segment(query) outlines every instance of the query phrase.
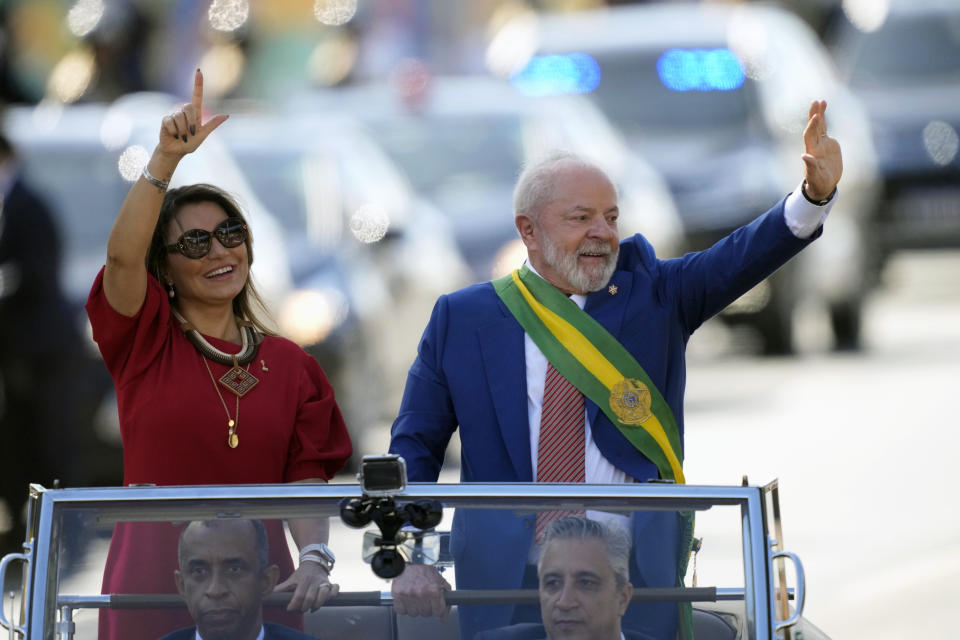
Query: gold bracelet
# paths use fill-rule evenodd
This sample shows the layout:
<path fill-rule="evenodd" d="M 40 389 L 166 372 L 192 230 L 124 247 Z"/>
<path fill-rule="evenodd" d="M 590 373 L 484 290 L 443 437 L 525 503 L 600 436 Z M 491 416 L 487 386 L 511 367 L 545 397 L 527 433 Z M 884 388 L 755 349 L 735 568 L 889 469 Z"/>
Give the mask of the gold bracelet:
<path fill-rule="evenodd" d="M 162 191 L 166 190 L 169 186 L 169 180 L 162 180 L 155 177 L 150 173 L 146 165 L 144 165 L 142 172 L 142 177 L 150 183 L 155 186 Z"/>

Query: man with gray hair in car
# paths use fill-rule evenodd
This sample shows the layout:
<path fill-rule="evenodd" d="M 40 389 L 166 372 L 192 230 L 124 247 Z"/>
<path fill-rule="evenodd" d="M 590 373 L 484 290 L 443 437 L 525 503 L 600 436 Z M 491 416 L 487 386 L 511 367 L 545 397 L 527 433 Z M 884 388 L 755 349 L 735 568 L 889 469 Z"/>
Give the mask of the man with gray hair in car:
<path fill-rule="evenodd" d="M 537 566 L 539 584 L 538 591 L 543 624 L 523 623 L 479 633 L 474 640 L 649 640 L 648 636 L 633 632 L 623 633 L 620 622 L 633 594 L 633 588 L 629 581 L 631 539 L 621 528 L 582 516 L 567 516 L 553 522 L 547 530 Z"/>

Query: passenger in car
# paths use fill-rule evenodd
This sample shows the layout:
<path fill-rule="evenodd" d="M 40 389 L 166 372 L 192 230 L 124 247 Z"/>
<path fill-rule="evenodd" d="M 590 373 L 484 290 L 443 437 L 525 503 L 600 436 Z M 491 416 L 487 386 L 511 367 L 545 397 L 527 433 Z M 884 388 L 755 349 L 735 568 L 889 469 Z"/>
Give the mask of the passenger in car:
<path fill-rule="evenodd" d="M 184 599 L 195 626 L 181 629 L 165 636 L 160 640 L 193 640 L 198 637 L 207 640 L 315 640 L 314 637 L 281 625 L 263 622 L 262 602 L 277 584 L 279 568 L 269 562 L 267 534 L 263 523 L 258 520 L 213 520 L 192 522 L 183 527 L 178 544 L 179 568 L 174 572 L 178 591 Z"/>
<path fill-rule="evenodd" d="M 629 581 L 630 539 L 621 529 L 581 516 L 568 516 L 553 522 L 547 530 L 538 563 L 539 595 L 543 624 L 524 623 L 478 633 L 474 640 L 561 640 L 572 638 L 591 640 L 649 640 L 649 636 L 634 632 L 624 633 L 621 628 L 621 621 L 633 593 L 633 588 Z"/>
<path fill-rule="evenodd" d="M 167 191 L 172 174 L 184 156 L 195 151 L 228 117 L 222 114 L 202 121 L 203 77 L 197 69 L 192 101 L 161 122 L 158 145 L 121 207 L 110 235 L 106 265 L 95 280 L 86 306 L 95 339 L 116 387 L 123 447 L 124 484 L 187 485 L 304 482 L 326 482 L 347 463 L 352 446 L 332 388 L 318 362 L 293 342 L 271 333 L 250 276 L 253 241 L 241 210 L 229 195 L 212 185 L 191 185 Z M 328 518 L 289 519 L 289 527 L 300 552 L 300 565 L 294 569 L 280 520 L 267 523 L 273 562 L 280 567 L 281 589 L 295 592 L 286 613 L 277 620 L 302 628 L 302 611 L 316 609 L 339 590 L 328 578 L 335 559 L 328 546 Z M 178 530 L 167 523 L 122 523 L 115 526 L 103 579 L 103 593 L 170 593 Z M 183 613 L 180 624 L 169 621 L 178 611 L 101 611 L 99 639 L 156 637 L 190 621 Z"/>
<path fill-rule="evenodd" d="M 439 298 L 410 369 L 398 417 L 393 424 L 390 452 L 405 457 L 409 480 L 436 482 L 450 437 L 459 428 L 463 482 L 565 482 L 616 483 L 661 480 L 683 483 L 683 406 L 686 342 L 699 326 L 776 270 L 819 236 L 843 169 L 840 144 L 826 133 L 825 101 L 813 101 L 803 135 L 803 182 L 764 214 L 704 251 L 662 261 L 642 234 L 619 240 L 617 192 L 608 176 L 596 165 L 570 154 L 558 154 L 523 170 L 514 192 L 515 224 L 529 256 L 521 268 L 505 278 L 469 287 Z M 458 589 L 531 588 L 536 585 L 535 557 L 551 514 L 517 518 L 513 512 L 456 511 L 451 536 Z M 692 536 L 692 518 L 671 512 L 636 512 L 628 526 L 633 542 L 630 582 L 636 587 L 673 587 L 683 583 Z M 443 593 L 449 586 L 432 566 L 412 565 L 394 581 L 392 589 L 398 614 L 443 616 L 448 609 Z M 658 638 L 674 638 L 679 628 L 692 630 L 690 608 L 672 603 L 640 603 L 629 606 L 623 625 Z M 457 611 L 463 639 L 480 631 L 540 617 L 534 607 L 464 606 Z"/>

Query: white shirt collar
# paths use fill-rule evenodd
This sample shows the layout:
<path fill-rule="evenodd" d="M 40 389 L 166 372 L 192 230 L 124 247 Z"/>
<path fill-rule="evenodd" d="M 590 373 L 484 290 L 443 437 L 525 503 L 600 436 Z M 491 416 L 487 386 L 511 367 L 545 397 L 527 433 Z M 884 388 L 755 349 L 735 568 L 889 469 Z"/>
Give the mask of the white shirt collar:
<path fill-rule="evenodd" d="M 261 626 L 256 640 L 264 640 L 264 628 L 262 624 Z M 195 632 L 195 640 L 204 640 L 200 634 L 198 628 Z M 623 640 L 622 635 L 620 640 Z"/>

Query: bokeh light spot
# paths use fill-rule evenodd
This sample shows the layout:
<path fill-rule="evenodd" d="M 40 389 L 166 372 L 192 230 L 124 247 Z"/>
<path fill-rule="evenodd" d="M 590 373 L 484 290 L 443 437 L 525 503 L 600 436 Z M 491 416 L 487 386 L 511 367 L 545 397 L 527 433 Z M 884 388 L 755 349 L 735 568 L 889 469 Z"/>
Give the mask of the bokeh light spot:
<path fill-rule="evenodd" d="M 104 10 L 105 9 L 103 0 L 77 0 L 68 12 L 66 18 L 67 26 L 71 33 L 78 37 L 83 37 L 87 35 L 95 29 L 103 16 Z"/>
<path fill-rule="evenodd" d="M 350 218 L 350 230 L 359 241 L 369 244 L 377 242 L 385 236 L 389 225 L 389 217 L 380 206 L 372 204 L 362 205 Z"/>
<path fill-rule="evenodd" d="M 670 49 L 661 55 L 657 63 L 658 74 L 664 86 L 674 91 L 729 91 L 739 88 L 745 80 L 744 71 L 737 57 L 729 49 Z"/>
<path fill-rule="evenodd" d="M 843 0 L 842 9 L 848 20 L 857 28 L 865 32 L 877 31 L 885 22 L 889 11 L 889 0 Z"/>
<path fill-rule="evenodd" d="M 947 165 L 956 157 L 960 143 L 957 131 L 948 123 L 941 121 L 932 121 L 926 125 L 923 131 L 923 143 L 928 154 L 935 163 L 941 166 Z"/>
<path fill-rule="evenodd" d="M 347 23 L 355 16 L 357 9 L 357 0 L 315 0 L 313 12 L 316 19 L 321 23 L 332 26 L 339 26 Z"/>
<path fill-rule="evenodd" d="M 69 53 L 60 60 L 51 72 L 48 82 L 48 91 L 55 98 L 64 103 L 74 102 L 86 92 L 93 80 L 95 72 L 95 63 L 93 53 L 86 49 L 81 49 Z"/>
<path fill-rule="evenodd" d="M 118 166 L 119 171 L 124 180 L 132 183 L 136 181 L 149 160 L 149 153 L 142 145 L 131 145 L 124 150 L 119 157 Z"/>
<path fill-rule="evenodd" d="M 248 19 L 249 15 L 249 4 L 248 0 L 213 0 L 208 11 L 208 17 L 211 27 L 219 31 L 230 32 L 235 30 L 244 25 Z"/>
<path fill-rule="evenodd" d="M 534 56 L 523 70 L 511 77 L 511 83 L 522 93 L 533 96 L 543 96 L 565 94 L 580 94 L 589 93 L 596 89 L 601 79 L 601 68 L 594 58 L 584 53 L 570 53 L 539 56 Z"/>
<path fill-rule="evenodd" d="M 237 44 L 229 42 L 212 45 L 204 54 L 199 66 L 205 70 L 204 85 L 205 94 L 210 97 L 221 97 L 233 90 L 241 80 L 246 64 L 245 54 Z"/>
<path fill-rule="evenodd" d="M 279 320 L 281 329 L 287 337 L 302 346 L 309 346 L 321 342 L 347 318 L 349 311 L 349 304 L 341 292 L 331 289 L 322 290 L 300 290 L 291 295 L 282 305 Z"/>
<path fill-rule="evenodd" d="M 506 78 L 512 75 L 526 66 L 535 52 L 539 42 L 538 28 L 539 24 L 536 13 L 528 9 L 519 9 L 516 13 L 494 32 L 486 51 L 485 60 L 488 70 L 495 75 Z"/>
<path fill-rule="evenodd" d="M 311 76 L 319 86 L 334 86 L 344 81 L 355 67 L 359 53 L 357 40 L 345 32 L 334 35 L 318 43 L 311 54 L 308 63 L 309 70 Z"/>

